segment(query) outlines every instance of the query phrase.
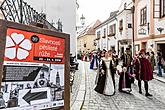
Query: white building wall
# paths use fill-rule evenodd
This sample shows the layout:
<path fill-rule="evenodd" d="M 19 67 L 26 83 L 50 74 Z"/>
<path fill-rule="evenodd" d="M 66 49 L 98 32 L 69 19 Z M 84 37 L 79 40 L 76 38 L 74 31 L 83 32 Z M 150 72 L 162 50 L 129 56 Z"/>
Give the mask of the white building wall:
<path fill-rule="evenodd" d="M 154 20 L 154 29 L 155 35 L 159 35 L 161 33 L 156 29 L 159 28 L 164 28 L 164 29 L 161 34 L 165 34 L 165 18 L 160 18 L 162 19 L 157 18 L 155 19 Z M 159 4 L 160 2 L 160 0 L 155 0 L 155 2 Z"/>
<path fill-rule="evenodd" d="M 132 0 L 121 0 L 121 3 L 119 7 L 119 11 L 120 13 L 123 9 L 124 11 L 124 5 L 126 2 L 126 5 L 127 9 L 132 8 L 130 7 L 134 4 L 132 4 Z"/>
<path fill-rule="evenodd" d="M 100 48 L 100 43 L 101 45 L 100 40 L 96 40 L 97 45 L 96 48 L 96 49 Z M 101 30 L 100 29 L 96 29 L 95 34 L 95 38 L 97 38 L 97 32 Z"/>
<path fill-rule="evenodd" d="M 100 48 L 102 50 L 103 49 L 110 50 L 112 46 L 115 46 L 115 50 L 117 50 L 117 40 L 114 38 L 117 38 L 117 33 L 116 31 L 116 35 L 111 37 L 108 37 L 109 31 L 109 26 L 115 24 L 116 24 L 116 29 L 117 27 L 117 20 L 116 20 L 109 22 L 108 24 L 108 21 L 105 25 L 101 26 L 97 29 L 96 30 L 95 34 L 97 39 L 97 32 L 100 31 L 101 33 L 100 40 L 96 41 L 100 44 L 97 44 L 97 48 Z M 101 38 L 104 36 L 104 28 L 106 28 L 106 37 L 105 38 Z"/>
<path fill-rule="evenodd" d="M 155 19 L 154 22 L 154 29 L 155 35 L 159 35 L 160 33 L 157 29 L 158 28 L 164 28 L 164 30 L 161 32 L 161 34 L 165 34 L 165 20 L 164 18 L 160 19 Z"/>
<path fill-rule="evenodd" d="M 107 25 L 105 25 L 101 27 L 101 39 L 100 38 L 101 42 L 101 48 L 99 49 L 107 49 L 107 37 L 106 39 L 107 35 Z M 104 35 L 104 29 L 106 29 L 105 37 L 106 36 L 105 38 L 102 38 Z"/>
<path fill-rule="evenodd" d="M 118 40 L 127 39 L 131 39 L 132 37 L 132 28 L 128 28 L 128 23 L 132 24 L 132 19 L 131 15 L 132 17 L 131 10 L 126 10 L 124 11 L 117 16 L 117 24 L 118 26 L 116 27 L 119 27 L 119 24 L 120 20 L 123 20 L 123 28 L 122 32 L 119 32 L 119 28 L 117 28 L 118 38 L 117 36 Z"/>
<path fill-rule="evenodd" d="M 147 23 L 151 22 L 150 21 L 150 0 L 141 0 L 138 5 L 137 8 L 137 18 L 138 16 L 137 21 L 137 27 L 134 28 L 137 28 L 137 34 L 138 36 L 136 37 L 141 38 L 147 37 L 148 34 L 149 36 L 148 31 L 148 26 L 147 25 L 143 26 L 140 26 L 140 17 L 141 9 L 145 7 L 147 7 Z M 141 35 L 139 34 L 139 30 L 142 29 L 142 28 L 146 30 L 146 34 L 145 35 Z"/>
<path fill-rule="evenodd" d="M 111 47 L 114 46 L 115 46 L 115 50 L 117 50 L 117 38 L 116 40 L 117 36 L 118 27 L 117 24 L 117 19 L 114 20 L 108 23 L 108 35 L 109 33 L 109 26 L 114 25 L 112 24 L 116 24 L 116 32 L 115 36 L 108 37 L 107 39 L 107 41 L 108 39 L 107 44 L 108 42 L 107 47 L 108 45 L 107 49 L 110 50 L 111 50 Z"/>
<path fill-rule="evenodd" d="M 123 13 L 117 16 L 118 23 L 117 21 L 117 23 L 118 27 L 120 26 L 120 20 L 123 20 L 123 29 L 121 33 L 119 30 L 119 28 L 118 28 L 117 27 L 117 32 L 118 34 L 117 39 L 119 40 L 123 39 L 124 35 L 123 37 L 124 32 L 123 34 L 125 26 L 124 27 L 125 22 L 124 24 L 125 19 Z"/>
<path fill-rule="evenodd" d="M 132 14 L 130 10 L 126 15 L 126 22 L 127 22 L 126 26 L 127 26 L 126 28 L 127 32 L 126 30 L 126 35 L 128 39 L 132 39 L 132 28 L 128 28 L 128 23 L 129 24 L 133 25 L 132 24 Z"/>

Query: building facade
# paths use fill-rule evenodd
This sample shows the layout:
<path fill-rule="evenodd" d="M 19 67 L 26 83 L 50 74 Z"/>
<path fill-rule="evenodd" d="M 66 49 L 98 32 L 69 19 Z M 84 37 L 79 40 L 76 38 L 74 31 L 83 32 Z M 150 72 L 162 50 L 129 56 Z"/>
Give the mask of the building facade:
<path fill-rule="evenodd" d="M 157 52 L 159 49 L 163 53 L 164 59 L 165 57 L 165 29 L 165 1 L 163 0 L 136 0 L 134 4 L 135 8 L 135 20 L 134 18 L 135 24 L 135 49 L 137 53 L 140 49 L 144 48 L 145 50 L 150 52 L 151 51 Z"/>
<path fill-rule="evenodd" d="M 127 47 L 132 47 L 132 13 L 131 9 L 132 5 L 133 5 L 132 0 L 122 0 L 121 4 L 119 8 L 119 11 L 117 15 L 117 23 L 118 21 L 117 26 L 118 24 L 117 33 L 118 33 L 117 36 L 118 44 L 117 42 L 118 48 L 118 54 L 121 55 L 123 54 Z"/>
<path fill-rule="evenodd" d="M 128 46 L 132 47 L 132 13 L 131 8 L 133 5 L 133 4 L 132 0 L 122 0 L 120 7 L 119 6 L 118 11 L 111 12 L 110 17 L 96 28 L 96 35 L 97 45 L 98 43 L 97 48 L 109 50 L 116 50 L 117 54 L 121 55 L 125 50 Z"/>
<path fill-rule="evenodd" d="M 117 35 L 116 31 L 117 25 L 117 20 L 116 18 L 118 11 L 113 11 L 115 12 L 111 12 L 110 17 L 106 20 L 96 27 L 96 33 L 95 31 L 96 37 L 95 41 L 97 45 L 97 49 L 99 49 L 104 50 L 102 49 L 111 50 L 116 50 L 117 48 L 117 39 L 116 41 Z"/>
<path fill-rule="evenodd" d="M 95 27 L 99 25 L 101 22 L 98 20 L 92 23 L 88 26 L 82 30 L 81 29 L 78 33 L 77 42 L 77 51 L 86 51 L 84 52 L 88 51 L 91 51 L 97 48 L 96 47 L 94 40 L 95 40 Z"/>

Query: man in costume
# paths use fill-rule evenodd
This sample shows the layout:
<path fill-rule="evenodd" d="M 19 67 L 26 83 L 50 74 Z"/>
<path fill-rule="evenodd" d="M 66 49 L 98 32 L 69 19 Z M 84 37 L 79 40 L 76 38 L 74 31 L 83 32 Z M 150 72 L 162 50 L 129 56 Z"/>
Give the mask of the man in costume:
<path fill-rule="evenodd" d="M 141 85 L 141 80 L 145 81 L 144 82 L 144 87 L 146 92 L 145 96 L 152 96 L 148 91 L 148 81 L 152 80 L 153 78 L 153 73 L 151 64 L 147 58 L 146 60 L 145 51 L 146 50 L 142 49 L 139 54 L 138 59 L 137 57 L 135 61 L 134 65 L 135 63 L 135 68 L 136 78 L 138 81 L 139 93 L 142 94 Z"/>
<path fill-rule="evenodd" d="M 127 47 L 125 52 L 121 57 L 122 62 L 123 60 L 123 67 L 127 67 L 131 65 L 132 59 L 130 48 Z"/>
<path fill-rule="evenodd" d="M 118 64 L 118 54 L 117 56 L 115 49 L 112 55 L 115 65 L 116 67 Z"/>
<path fill-rule="evenodd" d="M 127 47 L 124 54 L 121 56 L 121 61 L 122 59 L 123 65 L 122 66 L 127 68 L 127 70 L 133 69 L 131 63 L 133 60 L 131 53 L 131 51 L 129 47 Z M 131 83 L 134 83 L 134 77 L 131 77 Z M 131 76 L 133 74 L 131 71 Z"/>

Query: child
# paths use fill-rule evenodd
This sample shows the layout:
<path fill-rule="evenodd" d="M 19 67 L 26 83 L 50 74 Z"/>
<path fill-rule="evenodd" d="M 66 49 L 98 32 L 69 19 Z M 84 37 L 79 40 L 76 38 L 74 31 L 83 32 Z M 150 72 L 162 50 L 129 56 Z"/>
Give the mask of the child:
<path fill-rule="evenodd" d="M 122 72 L 119 73 L 120 76 L 119 81 L 119 91 L 122 92 L 130 93 L 132 91 L 131 86 L 131 78 L 136 76 L 134 75 L 136 74 L 130 74 L 125 66 L 124 68 L 123 66 Z"/>

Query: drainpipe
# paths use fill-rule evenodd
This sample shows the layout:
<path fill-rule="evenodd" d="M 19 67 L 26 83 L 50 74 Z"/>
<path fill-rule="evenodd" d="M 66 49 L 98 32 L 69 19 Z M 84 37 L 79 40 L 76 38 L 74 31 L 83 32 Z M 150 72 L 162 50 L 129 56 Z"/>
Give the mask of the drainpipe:
<path fill-rule="evenodd" d="M 132 36 L 133 48 L 133 57 L 135 54 L 135 44 L 134 31 L 134 16 L 135 6 L 133 5 L 132 9 L 131 7 L 132 13 Z"/>

